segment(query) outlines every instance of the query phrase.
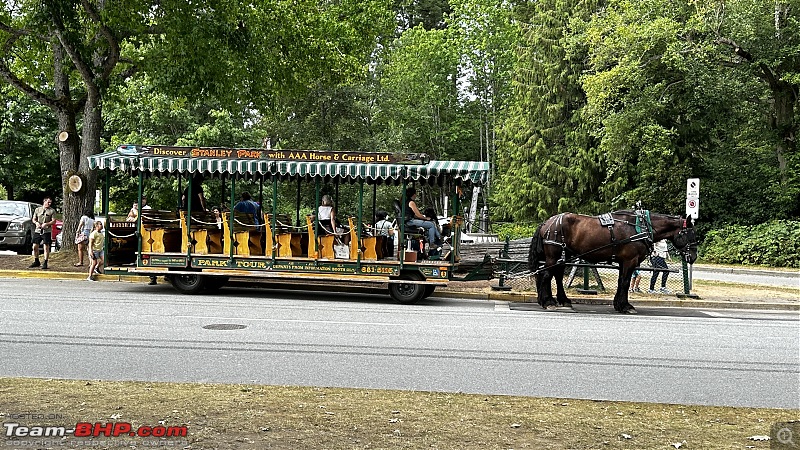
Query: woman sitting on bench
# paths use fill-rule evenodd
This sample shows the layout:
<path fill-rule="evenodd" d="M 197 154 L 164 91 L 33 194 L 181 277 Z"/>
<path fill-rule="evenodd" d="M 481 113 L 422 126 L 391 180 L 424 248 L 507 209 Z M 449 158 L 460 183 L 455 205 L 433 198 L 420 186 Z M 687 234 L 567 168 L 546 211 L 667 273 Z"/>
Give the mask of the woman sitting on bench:
<path fill-rule="evenodd" d="M 336 224 L 334 204 L 330 196 L 326 194 L 321 198 L 321 204 L 318 209 L 318 214 L 320 229 L 320 235 L 335 234 L 336 230 Z"/>
<path fill-rule="evenodd" d="M 407 202 L 404 213 L 406 225 L 419 227 L 425 229 L 428 242 L 431 246 L 437 247 L 441 245 L 441 236 L 434 222 L 435 218 L 431 218 L 422 214 L 416 204 L 416 190 L 413 186 L 406 189 L 406 198 Z M 431 253 L 436 254 L 432 250 L 428 255 L 432 257 Z"/>

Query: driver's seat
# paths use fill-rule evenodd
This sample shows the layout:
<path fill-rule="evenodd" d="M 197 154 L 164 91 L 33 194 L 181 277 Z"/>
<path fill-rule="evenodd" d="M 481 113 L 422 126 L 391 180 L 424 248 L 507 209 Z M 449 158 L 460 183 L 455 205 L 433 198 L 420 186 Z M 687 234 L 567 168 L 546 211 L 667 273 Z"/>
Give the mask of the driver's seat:
<path fill-rule="evenodd" d="M 408 247 L 408 241 L 411 241 L 411 249 L 421 253 L 420 240 L 426 241 L 424 228 L 412 225 L 411 225 L 406 222 L 404 226 L 405 243 L 404 248 Z M 405 221 L 405 215 L 399 199 L 393 199 L 393 207 L 398 221 L 402 220 Z"/>

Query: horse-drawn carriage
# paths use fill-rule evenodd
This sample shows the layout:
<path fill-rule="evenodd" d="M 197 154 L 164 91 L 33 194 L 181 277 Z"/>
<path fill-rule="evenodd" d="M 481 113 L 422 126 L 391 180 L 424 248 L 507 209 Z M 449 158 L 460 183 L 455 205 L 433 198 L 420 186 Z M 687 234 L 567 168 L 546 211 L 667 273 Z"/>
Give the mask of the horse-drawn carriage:
<path fill-rule="evenodd" d="M 450 247 L 438 258 L 411 258 L 406 246 L 406 227 L 402 220 L 398 225 L 398 250 L 380 251 L 379 237 L 368 231 L 375 215 L 375 186 L 397 186 L 399 200 L 406 204 L 405 187 L 417 184 L 436 186 L 449 195 L 451 210 L 445 212 L 453 225 L 461 223 L 459 194 L 467 187 L 486 184 L 489 163 L 464 161 L 428 161 L 426 156 L 382 153 L 326 152 L 294 150 L 242 149 L 152 146 L 122 146 L 117 150 L 89 157 L 90 168 L 106 171 L 104 190 L 104 211 L 108 211 L 110 173 L 115 170 L 138 178 L 138 203 L 142 204 L 143 190 L 151 177 L 167 177 L 177 181 L 176 196 L 180 198 L 184 182 L 187 203 L 184 211 L 143 210 L 134 224 L 110 218 L 106 273 L 164 276 L 181 292 L 192 294 L 219 288 L 231 277 L 302 280 L 335 284 L 339 282 L 386 284 L 392 298 L 403 303 L 412 303 L 432 294 L 435 288 L 456 279 L 454 275 L 459 266 L 460 229 L 454 226 Z M 337 234 L 338 245 L 347 247 L 343 252 L 333 252 L 336 243 L 322 232 L 318 217 L 300 220 L 299 206 L 296 211 L 297 224 L 283 218 L 287 211 L 278 211 L 280 187 L 287 184 L 299 186 L 313 187 L 314 197 L 312 211 L 318 211 L 322 187 L 341 184 L 356 188 L 350 190 L 351 200 L 358 212 L 340 221 L 350 225 L 347 230 Z M 228 188 L 230 211 L 235 210 L 237 182 L 254 182 L 259 186 L 258 197 L 267 199 L 264 211 L 245 217 L 238 213 L 224 215 L 219 223 L 192 201 L 197 195 L 194 179 L 206 180 L 219 178 Z M 364 185 L 373 187 L 373 211 L 367 211 Z"/>

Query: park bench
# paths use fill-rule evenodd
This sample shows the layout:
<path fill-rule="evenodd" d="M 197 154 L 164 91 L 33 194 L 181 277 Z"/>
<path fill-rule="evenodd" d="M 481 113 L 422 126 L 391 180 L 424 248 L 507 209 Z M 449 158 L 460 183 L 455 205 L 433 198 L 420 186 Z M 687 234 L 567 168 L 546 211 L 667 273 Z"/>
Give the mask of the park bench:
<path fill-rule="evenodd" d="M 362 232 L 361 243 L 355 249 L 352 243 L 357 242 L 357 229 L 354 225 L 354 221 L 352 217 L 347 220 L 349 220 L 351 239 L 351 259 L 357 258 L 357 251 L 362 250 L 362 260 L 375 260 L 379 259 L 377 246 L 378 242 L 378 237 L 376 236 L 366 235 Z"/>
<path fill-rule="evenodd" d="M 213 212 L 199 211 L 191 213 L 191 220 L 188 222 L 186 211 L 180 211 L 182 234 L 181 251 L 185 254 L 190 243 L 192 244 L 192 253 L 197 254 L 223 254 L 222 237 L 222 231 L 216 221 L 216 218 Z M 188 233 L 186 232 L 187 222 L 190 229 Z"/>
<path fill-rule="evenodd" d="M 306 216 L 309 239 L 309 245 L 308 253 L 309 257 L 324 259 L 335 259 L 334 247 L 335 237 L 333 234 L 327 234 L 316 237 L 315 224 L 311 214 Z M 315 255 L 313 246 L 316 239 L 317 243 L 317 248 Z"/>
<path fill-rule="evenodd" d="M 141 221 L 142 253 L 164 253 L 179 252 L 181 248 L 181 220 L 175 211 L 146 209 L 141 211 L 140 219 Z"/>
<path fill-rule="evenodd" d="M 300 243 L 300 237 L 294 233 L 292 233 L 291 220 L 288 215 L 279 214 L 275 216 L 275 230 L 272 229 L 272 215 L 268 214 L 264 216 L 269 228 L 270 236 L 274 236 L 276 256 L 283 258 L 288 258 L 302 255 L 302 249 Z"/>
<path fill-rule="evenodd" d="M 233 254 L 241 256 L 263 256 L 264 252 L 261 241 L 263 233 L 264 225 L 256 225 L 252 214 L 233 211 L 233 231 L 231 234 L 231 212 L 223 212 L 223 234 L 225 235 L 223 253 L 229 255 L 231 250 L 230 246 L 233 245 Z"/>

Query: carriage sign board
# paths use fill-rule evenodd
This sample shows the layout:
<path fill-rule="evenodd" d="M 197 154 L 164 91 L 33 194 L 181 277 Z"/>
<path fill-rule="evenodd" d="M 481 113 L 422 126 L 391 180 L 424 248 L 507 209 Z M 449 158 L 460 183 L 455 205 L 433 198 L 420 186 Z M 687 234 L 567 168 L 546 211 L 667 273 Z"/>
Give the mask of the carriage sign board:
<path fill-rule="evenodd" d="M 686 207 L 686 214 L 694 219 L 697 219 L 699 215 L 699 190 L 700 178 L 691 178 L 687 180 Z"/>

